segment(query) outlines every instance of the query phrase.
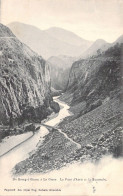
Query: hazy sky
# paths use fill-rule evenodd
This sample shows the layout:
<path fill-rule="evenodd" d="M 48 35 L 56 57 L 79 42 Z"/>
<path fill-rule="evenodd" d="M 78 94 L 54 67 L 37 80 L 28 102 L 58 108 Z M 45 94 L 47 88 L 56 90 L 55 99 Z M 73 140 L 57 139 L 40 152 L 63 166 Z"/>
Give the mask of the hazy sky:
<path fill-rule="evenodd" d="M 122 34 L 123 30 L 123 0 L 1 0 L 1 23 L 5 24 L 5 25 L 14 21 L 17 21 L 36 26 L 41 29 L 46 29 L 53 26 L 61 27 L 65 29 L 69 30 L 77 34 L 83 38 L 90 40 L 95 40 L 99 38 L 105 39 L 107 41 L 111 42 L 118 38 Z"/>

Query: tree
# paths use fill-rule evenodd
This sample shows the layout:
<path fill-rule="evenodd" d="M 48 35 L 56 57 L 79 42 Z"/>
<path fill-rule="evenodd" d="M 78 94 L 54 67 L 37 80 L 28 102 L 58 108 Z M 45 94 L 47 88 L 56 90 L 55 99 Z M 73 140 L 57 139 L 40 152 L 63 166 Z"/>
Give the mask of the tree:
<path fill-rule="evenodd" d="M 102 54 L 101 53 L 101 49 L 98 49 L 97 52 L 98 55 Z"/>

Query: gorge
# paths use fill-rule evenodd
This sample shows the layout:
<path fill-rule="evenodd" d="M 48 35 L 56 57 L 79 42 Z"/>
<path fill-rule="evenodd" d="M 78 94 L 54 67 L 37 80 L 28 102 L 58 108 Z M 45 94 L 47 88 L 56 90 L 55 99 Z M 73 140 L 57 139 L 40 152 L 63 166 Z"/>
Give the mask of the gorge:
<path fill-rule="evenodd" d="M 46 61 L 22 42 L 18 40 L 8 27 L 0 24 L 0 64 L 1 68 L 0 79 L 0 91 L 2 96 L 0 98 L 0 125 L 1 143 L 8 137 L 8 141 L 13 138 L 16 139 L 21 134 L 31 132 L 32 136 L 25 141 L 22 141 L 9 149 L 9 152 L 5 151 L 6 154 L 1 157 L 1 162 L 4 166 L 5 161 L 13 157 L 13 160 L 6 172 L 12 173 L 12 175 L 19 175 L 40 173 L 44 173 L 59 169 L 70 164 L 77 162 L 82 163 L 86 161 L 97 162 L 104 156 L 112 155 L 116 158 L 122 157 L 123 153 L 122 148 L 122 87 L 121 89 L 122 81 L 122 51 L 123 45 L 121 36 L 118 42 L 106 46 L 104 50 L 97 52 L 95 48 L 93 55 L 83 58 L 78 55 L 78 58 L 65 55 L 53 56 Z M 63 91 L 57 99 L 53 99 L 52 88 Z M 17 159 L 14 159 L 15 154 Z M 74 38 L 74 43 L 76 42 Z M 51 80 L 53 85 L 51 85 Z"/>

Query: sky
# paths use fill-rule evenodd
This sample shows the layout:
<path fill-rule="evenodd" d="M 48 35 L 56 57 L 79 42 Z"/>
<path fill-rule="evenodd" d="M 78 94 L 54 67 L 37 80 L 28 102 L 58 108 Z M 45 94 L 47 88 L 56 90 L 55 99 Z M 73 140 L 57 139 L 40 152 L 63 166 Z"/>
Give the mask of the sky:
<path fill-rule="evenodd" d="M 36 26 L 42 30 L 47 29 L 51 27 L 60 27 L 71 31 L 75 33 L 81 37 L 85 39 L 94 41 L 97 39 L 103 39 L 109 42 L 115 41 L 123 32 L 123 0 L 1 0 L 1 23 L 6 25 L 12 22 L 16 21 Z"/>

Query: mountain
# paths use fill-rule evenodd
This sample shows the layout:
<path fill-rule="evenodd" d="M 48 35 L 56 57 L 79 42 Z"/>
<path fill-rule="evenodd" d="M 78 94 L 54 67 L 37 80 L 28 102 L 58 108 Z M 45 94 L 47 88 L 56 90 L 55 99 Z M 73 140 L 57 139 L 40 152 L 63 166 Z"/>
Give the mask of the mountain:
<path fill-rule="evenodd" d="M 13 22 L 13 23 L 8 24 L 8 26 L 12 31 L 22 42 L 26 44 L 30 47 L 36 52 L 41 55 L 46 59 L 52 56 L 64 55 L 73 56 L 78 56 L 89 47 L 92 43 L 92 42 L 85 40 L 79 37 L 73 33 L 59 28 L 53 28 L 46 30 L 41 30 L 34 26 L 29 25 L 17 22 Z M 80 41 L 80 45 L 79 43 Z"/>
<path fill-rule="evenodd" d="M 0 100 L 0 126 L 5 125 L 14 128 L 19 125 L 25 122 L 39 122 L 52 112 L 54 108 L 52 99 L 51 94 L 50 85 L 51 87 L 49 68 L 47 65 L 45 60 L 40 56 L 39 56 L 34 52 L 27 46 L 19 41 L 15 36 L 10 30 L 9 28 L 1 24 L 0 25 L 0 66 L 1 70 L 0 75 L 0 95 L 1 93 Z M 2 135 L 4 132 L 2 129 Z M 10 128 L 8 131 L 10 132 Z"/>
<path fill-rule="evenodd" d="M 55 64 L 54 65 L 63 69 L 70 68 L 72 64 L 77 58 L 75 57 L 68 56 L 64 55 L 61 55 L 57 56 L 51 56 L 50 59 L 49 57 L 47 61 L 51 63 L 51 64 Z"/>
<path fill-rule="evenodd" d="M 80 58 L 84 58 L 82 57 L 86 58 L 90 56 L 98 54 L 96 53 L 98 52 L 102 52 L 109 48 L 111 44 L 107 43 L 105 40 L 100 39 L 96 40 L 81 56 L 80 57 Z"/>
<path fill-rule="evenodd" d="M 84 48 L 88 48 L 92 42 L 90 41 L 85 40 L 80 37 L 72 32 L 61 28 L 55 27 L 51 27 L 53 28 L 50 28 L 44 31 L 47 33 L 51 36 L 57 39 L 66 43 L 71 44 L 75 46 L 80 46 L 82 45 L 86 47 Z"/>
<path fill-rule="evenodd" d="M 113 46 L 117 43 L 123 43 L 123 35 L 121 35 L 117 40 L 112 43 L 108 43 L 104 40 L 100 39 L 96 40 L 86 51 L 81 54 L 83 55 L 80 55 L 79 59 L 84 58 L 90 57 L 91 56 L 96 55 L 105 51 L 112 46 Z"/>
<path fill-rule="evenodd" d="M 74 116 L 69 117 L 64 120 L 59 127 L 61 129 L 71 138 L 82 146 L 82 150 L 78 151 L 77 159 L 82 161 L 87 160 L 99 160 L 103 155 L 107 155 L 111 154 L 116 157 L 123 156 L 123 145 L 122 140 L 123 136 L 122 129 L 122 75 L 122 69 L 123 43 L 117 43 L 112 46 L 102 53 L 91 57 L 86 59 L 82 59 L 77 61 L 73 63 L 70 71 L 68 83 L 66 91 L 60 98 L 62 100 L 69 103 L 70 107 L 70 112 L 72 112 Z"/>
<path fill-rule="evenodd" d="M 111 47 L 103 53 L 92 57 L 74 62 L 70 71 L 69 79 L 67 87 L 67 90 L 70 90 L 70 92 L 74 93 L 73 99 L 72 103 L 75 103 L 78 99 L 78 103 L 82 98 L 83 96 L 86 97 L 86 101 L 91 97 L 91 101 L 92 99 L 92 94 L 94 101 L 100 95 L 102 99 L 107 97 L 104 96 L 109 96 L 110 91 L 115 90 L 117 90 L 117 87 L 120 87 L 120 68 L 121 64 L 119 64 L 121 57 L 122 44 L 118 45 L 117 44 Z M 79 92 L 80 96 L 77 96 Z M 103 92 L 100 90 L 103 89 Z"/>
<path fill-rule="evenodd" d="M 71 69 L 72 64 L 76 59 L 75 57 L 65 56 L 60 55 L 58 56 L 53 56 L 51 57 L 47 60 L 50 68 L 51 84 L 51 86 L 55 89 L 60 90 L 64 90 L 66 87 L 68 82 L 70 67 Z"/>

